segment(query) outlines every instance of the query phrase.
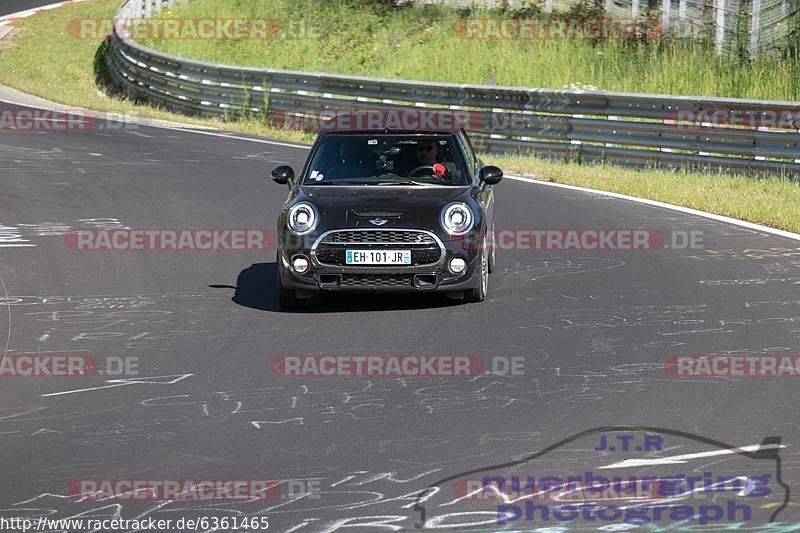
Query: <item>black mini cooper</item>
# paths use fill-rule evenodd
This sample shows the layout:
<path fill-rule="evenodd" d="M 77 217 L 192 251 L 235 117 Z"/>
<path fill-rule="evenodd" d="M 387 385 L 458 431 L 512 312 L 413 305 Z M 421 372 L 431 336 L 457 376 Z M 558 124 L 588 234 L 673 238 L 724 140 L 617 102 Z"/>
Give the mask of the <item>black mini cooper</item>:
<path fill-rule="evenodd" d="M 296 178 L 292 167 L 280 166 L 271 171 L 273 180 L 280 184 L 288 184 L 290 192 L 278 218 L 277 287 L 280 307 L 287 309 L 295 308 L 317 291 L 417 292 L 444 292 L 474 302 L 484 301 L 487 293 L 489 273 L 494 269 L 494 187 L 504 176 L 500 168 L 482 165 L 465 132 L 378 131 L 323 132 L 318 135 L 300 176 Z"/>

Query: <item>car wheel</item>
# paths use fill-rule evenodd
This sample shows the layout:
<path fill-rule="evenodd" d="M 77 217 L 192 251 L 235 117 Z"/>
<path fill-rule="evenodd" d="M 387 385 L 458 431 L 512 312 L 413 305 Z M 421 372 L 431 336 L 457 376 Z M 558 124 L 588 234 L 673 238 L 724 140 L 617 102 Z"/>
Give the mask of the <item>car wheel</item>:
<path fill-rule="evenodd" d="M 485 300 L 488 290 L 489 262 L 489 254 L 487 251 L 487 242 L 485 236 L 482 243 L 482 245 L 479 266 L 480 270 L 478 287 L 465 291 L 465 301 L 471 303 L 481 302 Z"/>
<path fill-rule="evenodd" d="M 494 224 L 492 224 L 491 235 L 491 249 L 489 255 L 488 271 L 491 275 L 495 270 L 496 264 L 496 235 L 494 229 Z"/>
<path fill-rule="evenodd" d="M 280 254 L 276 259 L 276 269 L 277 277 L 276 282 L 279 307 L 285 310 L 297 309 L 302 307 L 302 301 L 298 299 L 296 290 L 288 289 L 283 286 L 282 282 L 280 260 Z"/>

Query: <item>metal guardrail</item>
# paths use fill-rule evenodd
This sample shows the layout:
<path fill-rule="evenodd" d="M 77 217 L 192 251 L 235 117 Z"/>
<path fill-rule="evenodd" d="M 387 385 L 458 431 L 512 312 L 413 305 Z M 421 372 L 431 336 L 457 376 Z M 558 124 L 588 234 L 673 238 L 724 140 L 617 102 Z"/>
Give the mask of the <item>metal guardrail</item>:
<path fill-rule="evenodd" d="M 747 112 L 770 111 L 800 116 L 800 102 L 778 102 L 566 90 L 554 90 L 409 81 L 212 64 L 166 54 L 127 39 L 120 24 L 126 20 L 149 17 L 175 5 L 177 0 L 127 0 L 117 12 L 115 34 L 110 38 L 106 62 L 111 80 L 128 96 L 183 113 L 203 116 L 234 117 L 254 113 L 273 119 L 297 113 L 375 109 L 394 110 L 466 110 L 484 117 L 470 133 L 480 150 L 510 153 L 531 153 L 569 158 L 573 160 L 688 168 L 800 172 L 800 132 L 796 129 L 710 125 L 697 128 L 681 127 L 674 119 L 680 110 L 693 111 L 715 109 Z"/>

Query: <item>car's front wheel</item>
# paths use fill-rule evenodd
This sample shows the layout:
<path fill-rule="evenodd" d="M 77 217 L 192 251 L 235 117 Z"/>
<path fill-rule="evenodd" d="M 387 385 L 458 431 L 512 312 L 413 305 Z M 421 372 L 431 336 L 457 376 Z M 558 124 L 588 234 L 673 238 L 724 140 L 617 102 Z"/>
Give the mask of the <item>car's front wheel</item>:
<path fill-rule="evenodd" d="M 299 309 L 302 305 L 302 301 L 297 296 L 297 291 L 295 290 L 285 288 L 282 283 L 280 260 L 280 252 L 276 259 L 276 282 L 279 307 L 285 310 Z"/>
<path fill-rule="evenodd" d="M 477 287 L 465 291 L 465 301 L 471 303 L 481 302 L 485 300 L 488 290 L 489 266 L 489 255 L 487 251 L 487 241 L 485 237 L 483 238 L 478 268 L 480 269 L 479 276 L 479 282 Z"/>

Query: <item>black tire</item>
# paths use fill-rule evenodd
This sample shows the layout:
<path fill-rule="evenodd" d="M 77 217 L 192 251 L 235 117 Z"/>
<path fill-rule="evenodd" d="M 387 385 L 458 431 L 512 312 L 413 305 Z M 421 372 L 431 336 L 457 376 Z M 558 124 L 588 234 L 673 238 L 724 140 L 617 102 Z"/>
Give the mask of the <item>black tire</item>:
<path fill-rule="evenodd" d="M 296 290 L 288 289 L 283 286 L 282 282 L 280 260 L 279 256 L 276 261 L 276 281 L 278 301 L 279 307 L 285 310 L 292 310 L 302 307 L 302 301 L 297 298 Z"/>
<path fill-rule="evenodd" d="M 489 255 L 487 251 L 487 242 L 485 236 L 482 245 L 478 268 L 480 269 L 479 282 L 477 287 L 465 291 L 464 296 L 465 302 L 470 303 L 476 303 L 484 301 L 487 295 L 488 289 L 489 263 Z"/>

